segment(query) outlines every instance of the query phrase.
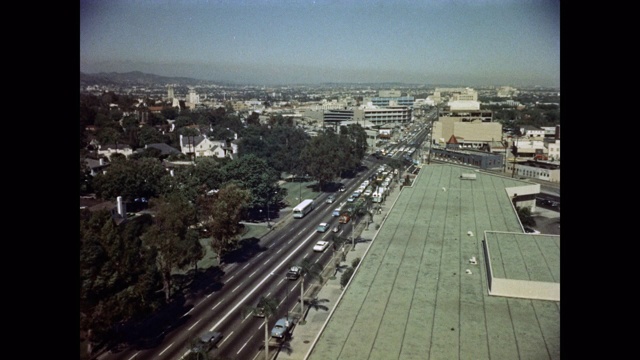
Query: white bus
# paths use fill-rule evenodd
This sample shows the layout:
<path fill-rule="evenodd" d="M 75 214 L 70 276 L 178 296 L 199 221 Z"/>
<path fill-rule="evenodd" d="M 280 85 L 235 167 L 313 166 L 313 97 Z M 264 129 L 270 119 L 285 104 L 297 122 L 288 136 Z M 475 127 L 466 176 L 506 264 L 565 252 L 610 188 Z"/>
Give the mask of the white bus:
<path fill-rule="evenodd" d="M 303 217 L 312 210 L 314 209 L 315 205 L 314 201 L 311 199 L 305 199 L 298 205 L 293 209 L 293 217 L 296 218 L 301 218 Z"/>

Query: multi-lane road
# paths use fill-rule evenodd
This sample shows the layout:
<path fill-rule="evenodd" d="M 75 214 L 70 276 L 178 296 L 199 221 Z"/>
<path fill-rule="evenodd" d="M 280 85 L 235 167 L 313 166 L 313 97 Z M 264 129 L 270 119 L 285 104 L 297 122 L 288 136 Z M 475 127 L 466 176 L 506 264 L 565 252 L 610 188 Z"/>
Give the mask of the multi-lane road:
<path fill-rule="evenodd" d="M 334 254 L 330 247 L 323 252 L 313 252 L 313 246 L 320 240 L 330 240 L 334 232 L 319 233 L 315 229 L 320 222 L 328 222 L 331 229 L 338 219 L 330 215 L 336 204 L 342 202 L 359 186 L 363 179 L 370 177 L 378 166 L 371 166 L 366 170 L 361 172 L 357 178 L 343 180 L 346 191 L 336 193 L 338 199 L 332 204 L 324 203 L 328 193 L 315 198 L 316 208 L 301 219 L 293 219 L 289 214 L 277 224 L 272 231 L 260 239 L 255 252 L 246 259 L 224 265 L 222 274 L 210 280 L 212 285 L 207 292 L 189 297 L 179 309 L 184 313 L 168 325 L 163 325 L 167 329 L 145 346 L 133 346 L 118 352 L 110 351 L 99 356 L 100 360 L 133 359 L 179 359 L 187 353 L 190 341 L 205 331 L 220 331 L 224 336 L 211 353 L 231 359 L 252 359 L 259 355 L 264 345 L 263 319 L 249 315 L 245 316 L 247 306 L 255 306 L 260 296 L 275 297 L 279 303 L 277 314 L 270 319 L 269 326 L 295 308 L 301 294 L 300 278 L 296 280 L 286 280 L 285 275 L 289 267 L 306 259 L 324 268 Z M 339 236 L 350 236 L 351 226 L 343 226 Z M 304 284 L 305 291 L 318 280 L 307 279 Z"/>

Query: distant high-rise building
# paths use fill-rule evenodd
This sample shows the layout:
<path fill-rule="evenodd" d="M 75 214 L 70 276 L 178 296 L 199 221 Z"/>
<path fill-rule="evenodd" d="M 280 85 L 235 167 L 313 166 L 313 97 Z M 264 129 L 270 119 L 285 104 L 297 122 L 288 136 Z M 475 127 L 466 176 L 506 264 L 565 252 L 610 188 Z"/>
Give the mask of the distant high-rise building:
<path fill-rule="evenodd" d="M 174 89 L 172 85 L 169 85 L 168 88 L 168 92 L 167 94 L 168 100 L 172 100 L 174 97 Z"/>

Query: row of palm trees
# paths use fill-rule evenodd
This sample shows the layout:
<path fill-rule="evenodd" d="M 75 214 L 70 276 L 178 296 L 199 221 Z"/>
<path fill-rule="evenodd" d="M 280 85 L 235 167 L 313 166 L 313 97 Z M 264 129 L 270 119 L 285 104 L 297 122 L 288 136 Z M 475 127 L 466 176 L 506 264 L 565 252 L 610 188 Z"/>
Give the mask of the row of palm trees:
<path fill-rule="evenodd" d="M 252 314 L 260 312 L 264 314 L 265 344 L 265 359 L 269 360 L 269 319 L 277 314 L 279 300 L 275 298 L 262 296 L 259 300 L 256 306 L 246 306 L 243 310 L 243 317 L 249 316 Z M 301 308 L 300 313 L 299 324 L 304 324 L 305 311 L 304 306 L 304 285 L 305 277 L 309 277 L 309 280 L 318 279 L 322 282 L 321 270 L 318 264 L 309 261 L 305 259 L 301 262 L 291 266 L 298 266 L 300 269 L 301 288 L 300 303 Z"/>

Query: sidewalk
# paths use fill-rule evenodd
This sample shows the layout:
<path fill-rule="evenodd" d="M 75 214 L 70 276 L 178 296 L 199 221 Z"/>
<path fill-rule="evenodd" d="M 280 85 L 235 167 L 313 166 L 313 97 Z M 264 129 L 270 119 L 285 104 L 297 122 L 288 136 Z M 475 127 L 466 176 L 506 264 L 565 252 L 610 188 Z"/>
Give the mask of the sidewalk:
<path fill-rule="evenodd" d="M 336 262 L 330 261 L 322 272 L 324 284 L 311 283 L 305 290 L 305 299 L 315 299 L 317 306 L 305 304 L 305 311 L 306 315 L 303 319 L 296 322 L 289 340 L 282 343 L 279 348 L 271 346 L 269 353 L 271 359 L 296 360 L 301 360 L 305 359 L 315 341 L 319 336 L 330 314 L 336 305 L 343 291 L 340 284 L 341 277 L 344 271 L 352 265 L 352 261 L 357 258 L 363 259 L 368 248 L 378 231 L 376 227 L 384 221 L 400 192 L 397 182 L 390 190 L 389 194 L 381 206 L 381 213 L 374 213 L 373 222 L 367 227 L 365 221 L 360 221 L 354 231 L 356 238 L 355 249 L 351 250 L 351 243 L 345 245 L 344 252 L 338 249 L 335 253 L 336 260 L 344 254 L 346 258 L 338 264 L 340 269 L 336 272 Z M 293 312 L 294 316 L 300 317 L 300 306 L 297 305 Z"/>

